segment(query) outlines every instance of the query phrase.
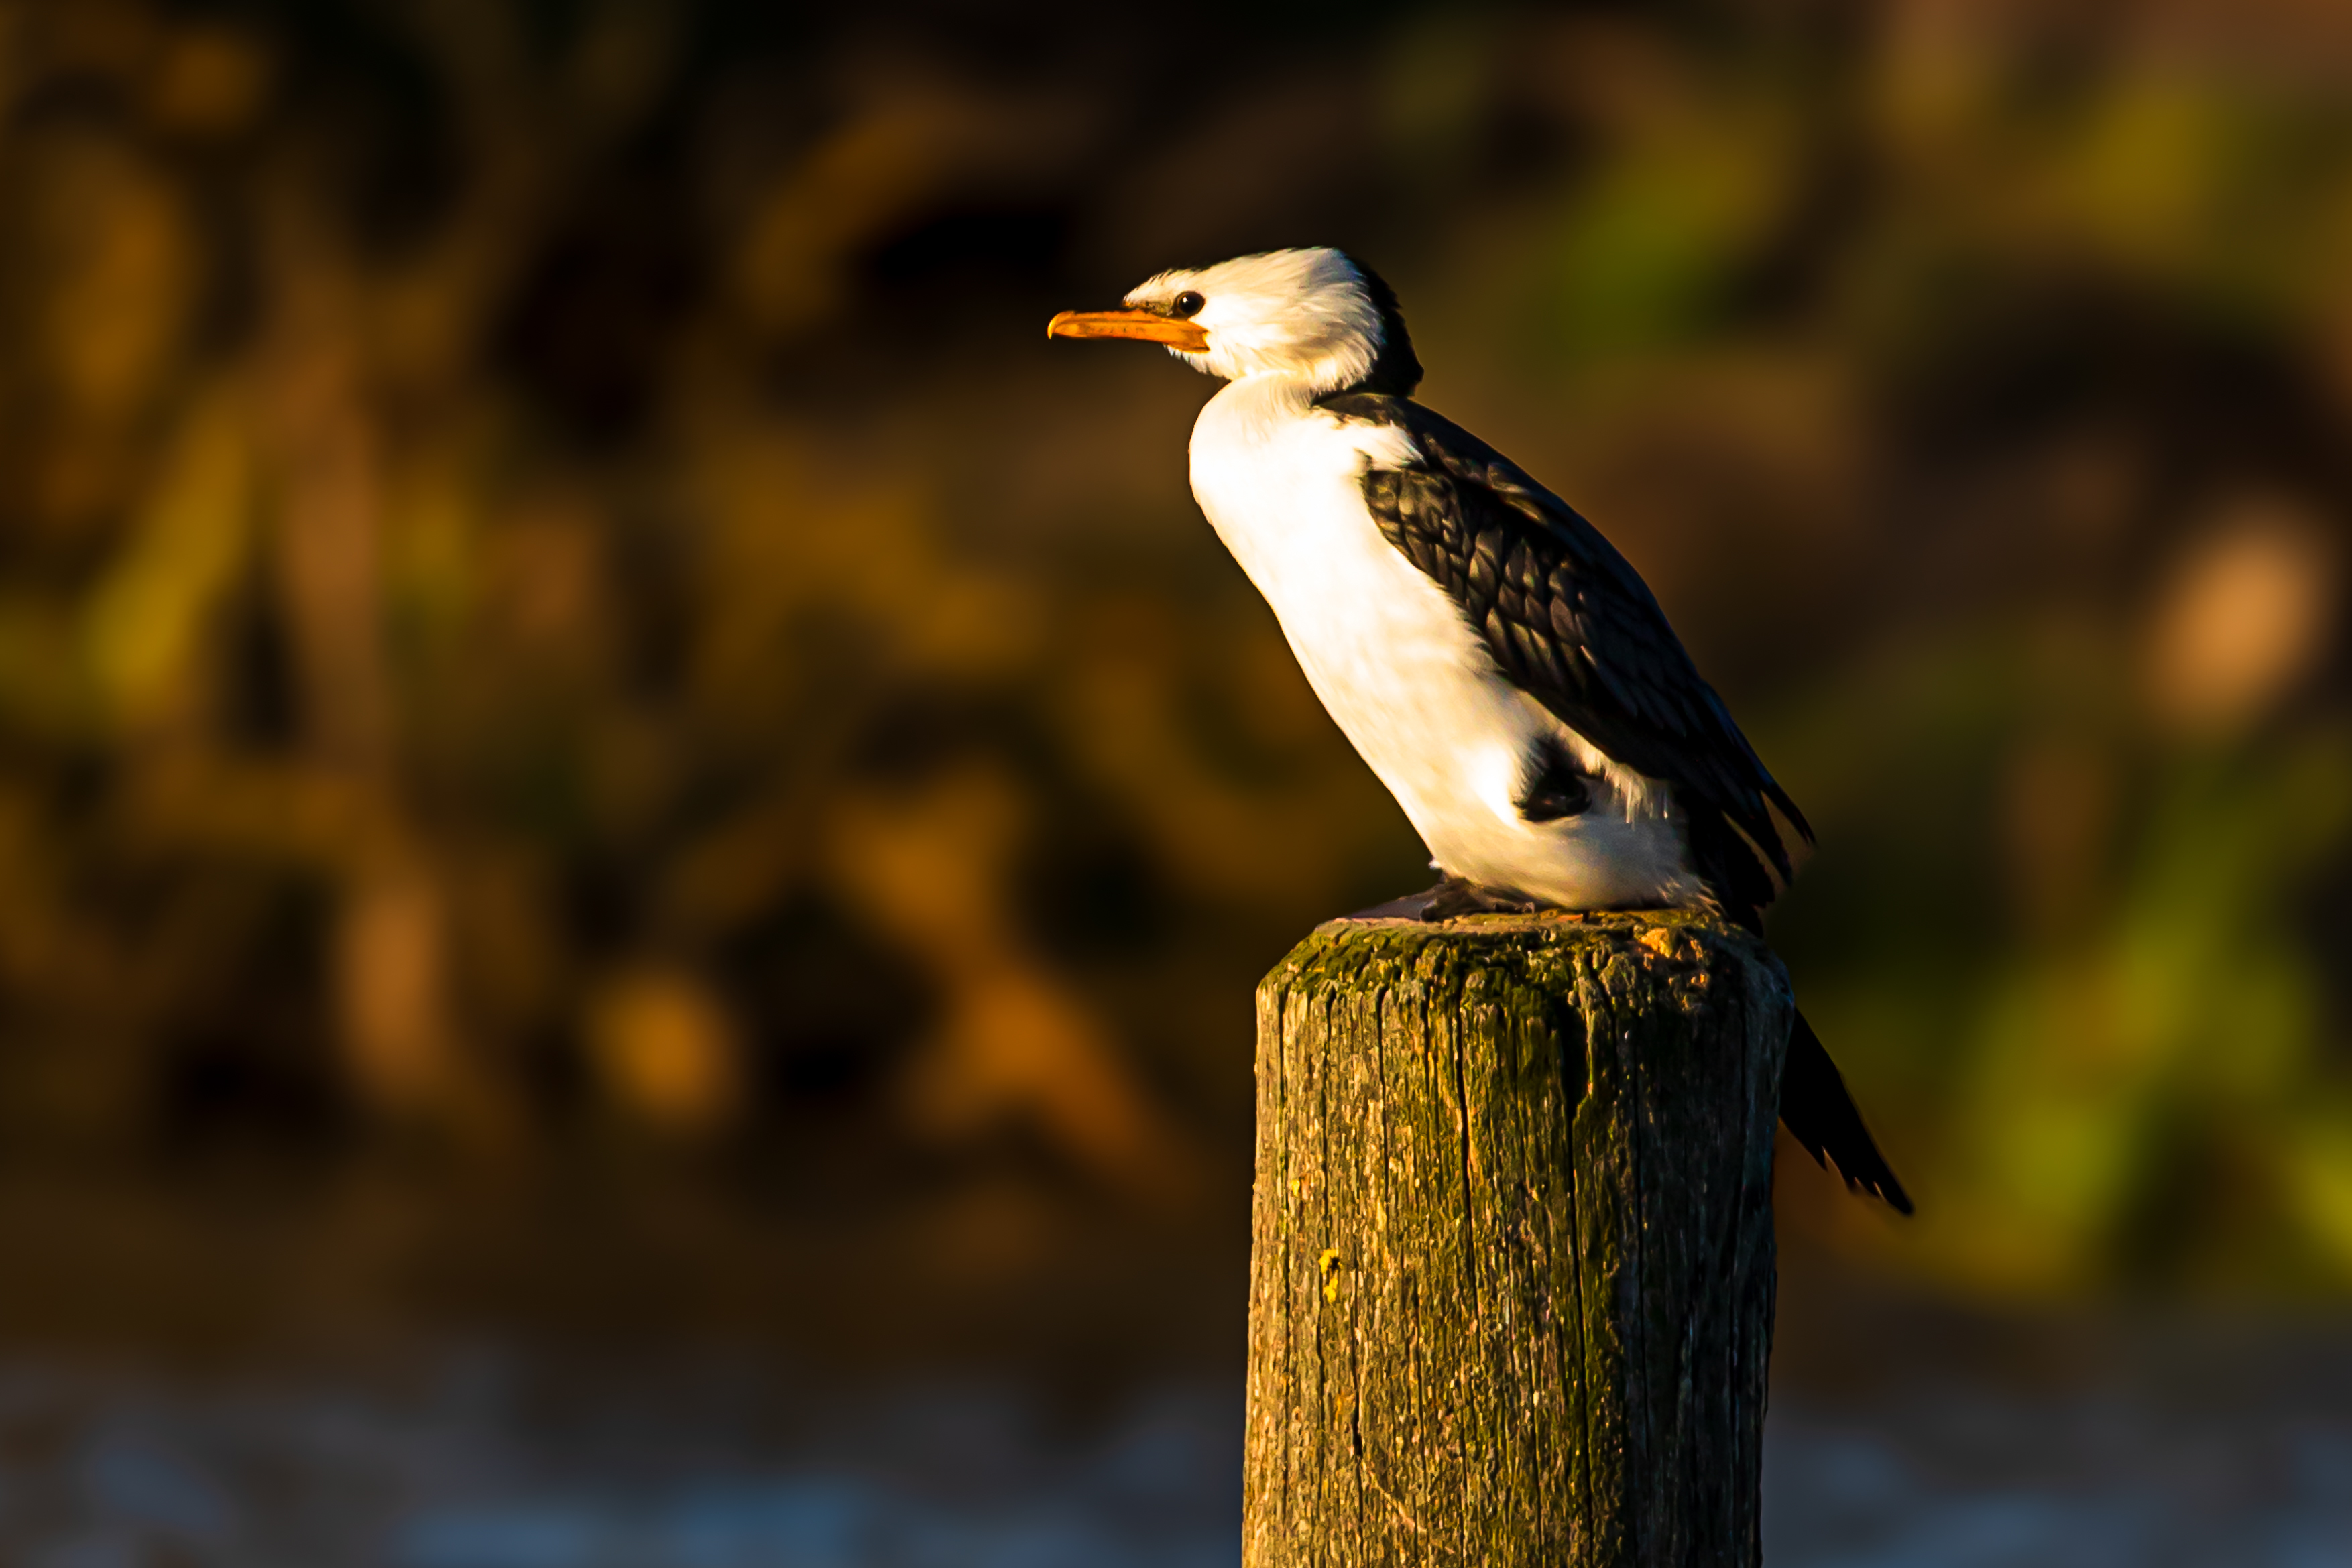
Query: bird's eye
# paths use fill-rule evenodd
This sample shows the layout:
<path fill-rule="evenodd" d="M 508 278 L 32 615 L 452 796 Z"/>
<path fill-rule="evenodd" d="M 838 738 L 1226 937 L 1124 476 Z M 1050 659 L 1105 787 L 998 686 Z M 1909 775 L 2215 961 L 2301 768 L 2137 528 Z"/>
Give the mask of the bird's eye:
<path fill-rule="evenodd" d="M 1205 301 L 1202 294 L 1193 290 L 1186 290 L 1178 294 L 1171 303 L 1170 311 L 1172 316 L 1181 319 L 1188 319 L 1195 315 L 1203 308 Z"/>

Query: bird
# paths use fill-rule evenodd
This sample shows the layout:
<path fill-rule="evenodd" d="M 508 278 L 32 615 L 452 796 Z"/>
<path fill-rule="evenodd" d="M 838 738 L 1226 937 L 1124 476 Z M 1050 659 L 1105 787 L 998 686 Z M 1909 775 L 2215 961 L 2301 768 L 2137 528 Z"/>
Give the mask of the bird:
<path fill-rule="evenodd" d="M 1050 319 L 1048 339 L 1143 340 L 1225 383 L 1202 408 L 1189 444 L 1192 488 L 1204 517 L 1270 606 L 1312 690 L 1423 840 L 1442 880 L 1417 905 L 1424 920 L 1477 912 L 1700 906 L 1760 936 L 1764 909 L 1794 873 L 1773 810 L 1809 844 L 1813 831 L 1698 671 L 1646 582 L 1596 527 L 1504 455 L 1412 397 L 1423 376 L 1393 289 L 1371 268 L 1338 248 L 1281 249 L 1150 277 L 1109 310 L 1064 311 Z M 1855 1189 L 1909 1215 L 1913 1207 L 1817 1034 L 1798 1009 L 1785 1057 L 1780 1113 L 1797 1143 Z"/>

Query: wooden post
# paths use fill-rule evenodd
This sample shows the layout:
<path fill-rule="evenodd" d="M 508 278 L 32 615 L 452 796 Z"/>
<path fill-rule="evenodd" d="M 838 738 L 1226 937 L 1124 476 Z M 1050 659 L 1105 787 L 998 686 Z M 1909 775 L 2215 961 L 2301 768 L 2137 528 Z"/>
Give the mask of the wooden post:
<path fill-rule="evenodd" d="M 1463 1564 L 1488 1568 L 1758 1563 L 1760 1447 L 1776 1272 L 1769 1189 L 1780 1062 L 1793 1011 L 1783 969 L 1763 942 L 1696 913 L 1470 917 L 1437 924 L 1365 916 L 1322 925 L 1275 967 L 1258 990 L 1256 1146 L 1244 1568 Z"/>

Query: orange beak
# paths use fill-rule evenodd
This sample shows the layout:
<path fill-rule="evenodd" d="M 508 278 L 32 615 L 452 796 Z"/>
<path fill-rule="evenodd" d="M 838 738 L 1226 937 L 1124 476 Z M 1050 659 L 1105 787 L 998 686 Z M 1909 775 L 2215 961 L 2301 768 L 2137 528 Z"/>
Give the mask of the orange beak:
<path fill-rule="evenodd" d="M 1129 339 L 1160 343 L 1185 352 L 1204 352 L 1209 343 L 1206 330 L 1192 321 L 1174 319 L 1146 310 L 1122 309 L 1094 312 L 1063 311 L 1048 321 L 1048 338 L 1095 339 Z"/>

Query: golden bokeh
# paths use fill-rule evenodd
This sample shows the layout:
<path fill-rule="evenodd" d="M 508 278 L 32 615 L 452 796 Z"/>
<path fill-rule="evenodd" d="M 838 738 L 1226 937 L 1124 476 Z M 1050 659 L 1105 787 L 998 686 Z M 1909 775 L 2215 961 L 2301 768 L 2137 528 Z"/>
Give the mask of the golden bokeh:
<path fill-rule="evenodd" d="M 1773 932 L 1924 1215 L 1895 1228 L 1798 1165 L 1781 1178 L 1790 1233 L 1970 1288 L 2053 1292 L 2145 1282 L 2340 1292 L 2352 1280 L 2352 717 L 2342 632 L 2352 400 L 2352 35 L 2332 5 L 1746 5 L 1640 11 L 1223 12 L 1214 68 L 1104 16 L 910 23 L 905 35 L 720 3 L 261 7 L 239 22 L 154 0 L 0 5 L 0 1164 L 165 1175 L 265 1155 L 338 1181 L 567 1184 L 610 1170 L 823 1218 L 845 1192 L 928 1236 L 985 1214 L 946 1256 L 1034 1260 L 1054 1213 L 1223 1216 L 1248 1179 L 1249 988 L 1311 924 L 1428 877 L 1405 824 L 1311 700 L 1273 622 L 1192 507 L 1182 448 L 1205 383 L 1147 349 L 1041 341 L 1051 311 L 1104 307 L 1150 272 L 1276 244 L 1346 244 L 1398 286 L 1439 408 L 1507 449 L 1621 542 L 1822 836 Z"/>

